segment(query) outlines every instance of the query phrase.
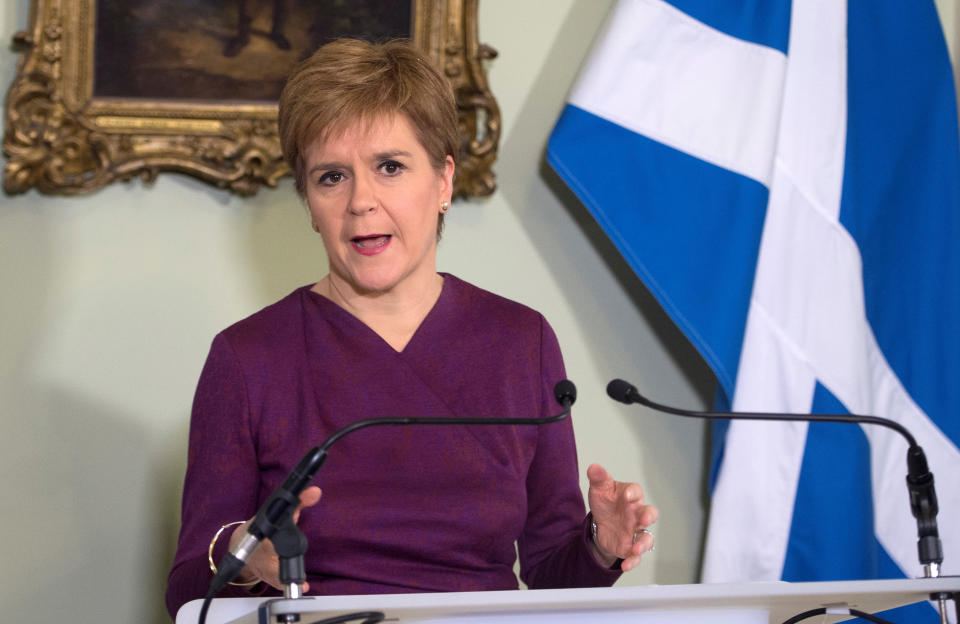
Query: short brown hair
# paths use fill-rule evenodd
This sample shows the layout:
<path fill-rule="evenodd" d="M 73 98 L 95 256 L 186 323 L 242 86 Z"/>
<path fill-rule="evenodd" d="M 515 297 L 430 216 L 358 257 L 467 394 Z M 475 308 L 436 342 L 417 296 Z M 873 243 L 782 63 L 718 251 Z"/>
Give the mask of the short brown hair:
<path fill-rule="evenodd" d="M 323 46 L 296 67 L 284 87 L 279 102 L 279 132 L 283 155 L 293 172 L 298 194 L 303 197 L 306 191 L 303 151 L 315 139 L 336 134 L 355 121 L 370 122 L 384 115 L 403 113 L 411 123 L 419 141 L 438 171 L 442 170 L 448 155 L 458 160 L 460 137 L 455 99 L 449 84 L 424 53 L 402 39 L 377 44 L 355 39 L 338 39 Z"/>

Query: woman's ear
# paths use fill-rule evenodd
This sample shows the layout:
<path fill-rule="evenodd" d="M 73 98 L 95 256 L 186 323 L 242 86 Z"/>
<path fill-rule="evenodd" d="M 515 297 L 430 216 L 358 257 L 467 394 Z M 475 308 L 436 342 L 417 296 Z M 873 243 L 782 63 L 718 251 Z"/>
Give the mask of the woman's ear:
<path fill-rule="evenodd" d="M 440 181 L 441 185 L 440 192 L 441 201 L 449 202 L 452 200 L 453 180 L 455 169 L 455 164 L 452 156 L 447 155 L 440 174 Z"/>

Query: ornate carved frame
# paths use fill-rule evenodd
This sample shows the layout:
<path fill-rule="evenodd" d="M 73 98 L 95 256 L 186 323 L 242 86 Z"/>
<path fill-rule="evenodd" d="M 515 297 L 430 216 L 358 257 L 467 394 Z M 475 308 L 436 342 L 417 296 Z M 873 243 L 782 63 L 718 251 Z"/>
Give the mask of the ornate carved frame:
<path fill-rule="evenodd" d="M 137 175 L 151 183 L 162 170 L 182 172 L 242 195 L 253 195 L 264 185 L 275 188 L 278 179 L 290 173 L 281 155 L 277 133 L 275 104 L 238 104 L 93 98 L 94 15 L 96 0 L 31 0 L 31 27 L 14 35 L 14 44 L 23 50 L 16 77 L 7 95 L 3 147 L 7 160 L 4 171 L 4 190 L 12 195 L 34 188 L 43 193 L 72 195 L 92 191 L 118 180 L 129 180 Z M 492 194 L 496 180 L 491 169 L 497 153 L 500 130 L 500 110 L 489 88 L 482 62 L 496 56 L 495 50 L 477 41 L 477 0 L 414 0 L 413 41 L 430 55 L 448 76 L 456 92 L 463 145 L 455 185 L 456 195 L 476 196 Z"/>

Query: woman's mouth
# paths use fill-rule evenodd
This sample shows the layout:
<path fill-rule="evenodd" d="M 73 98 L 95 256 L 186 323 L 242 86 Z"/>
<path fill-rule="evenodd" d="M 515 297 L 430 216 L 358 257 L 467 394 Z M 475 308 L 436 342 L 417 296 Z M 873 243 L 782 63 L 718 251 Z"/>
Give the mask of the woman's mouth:
<path fill-rule="evenodd" d="M 374 255 L 381 252 L 386 249 L 391 239 L 391 235 L 379 235 L 359 236 L 351 238 L 351 243 L 358 252 L 364 255 Z"/>

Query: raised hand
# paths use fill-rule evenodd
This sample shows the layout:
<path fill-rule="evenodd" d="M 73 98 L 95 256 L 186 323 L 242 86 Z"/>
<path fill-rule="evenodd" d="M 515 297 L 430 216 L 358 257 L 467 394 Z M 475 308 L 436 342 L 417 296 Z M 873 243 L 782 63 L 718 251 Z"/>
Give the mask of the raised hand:
<path fill-rule="evenodd" d="M 588 503 L 597 527 L 594 543 L 599 560 L 606 565 L 612 565 L 617 558 L 623 559 L 621 566 L 622 571 L 628 571 L 639 565 L 642 555 L 653 548 L 653 535 L 646 529 L 657 521 L 658 513 L 656 507 L 644 504 L 643 488 L 638 484 L 615 481 L 601 465 L 593 464 L 586 470 L 589 481 Z"/>

